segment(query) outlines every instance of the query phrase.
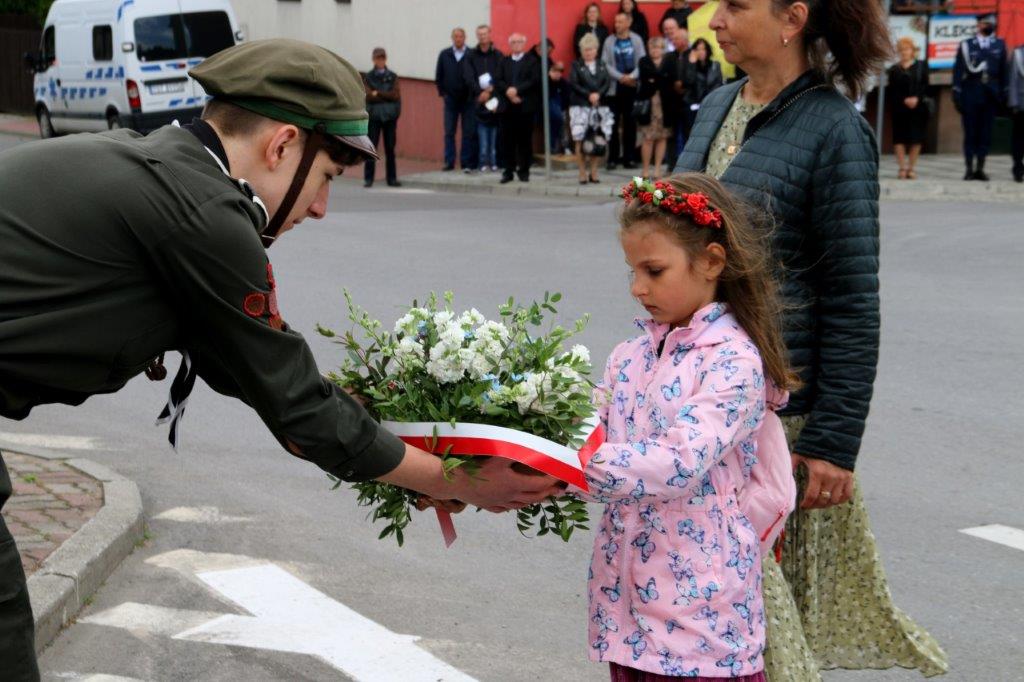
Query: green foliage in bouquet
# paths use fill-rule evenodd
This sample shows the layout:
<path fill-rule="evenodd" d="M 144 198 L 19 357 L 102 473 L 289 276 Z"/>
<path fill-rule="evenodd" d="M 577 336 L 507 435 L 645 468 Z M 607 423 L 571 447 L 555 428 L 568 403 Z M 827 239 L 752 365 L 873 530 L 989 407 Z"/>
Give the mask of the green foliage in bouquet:
<path fill-rule="evenodd" d="M 512 298 L 499 307 L 499 320 L 487 320 L 475 308 L 457 315 L 452 310 L 452 292 L 445 293 L 442 301 L 433 293 L 421 307 L 417 303 L 388 331 L 344 292 L 353 329 L 342 335 L 318 325 L 317 332 L 342 344 L 348 355 L 339 369 L 328 376 L 339 385 L 367 398 L 369 411 L 381 420 L 485 423 L 531 433 L 575 449 L 583 447 L 584 421 L 593 415 L 590 357 L 587 348 L 578 344 L 565 351 L 566 342 L 584 329 L 588 318 L 579 319 L 571 330 L 554 325 L 540 331 L 546 313 L 554 314 L 562 295 L 545 293 L 543 301 L 518 306 Z M 374 481 L 354 483 L 360 505 L 372 507 L 371 518 L 387 522 L 379 538 L 393 534 L 401 546 L 417 493 Z M 538 535 L 554 534 L 567 541 L 575 528 L 587 529 L 586 505 L 573 496 L 565 496 L 519 510 L 516 524 L 524 535 L 536 526 Z M 461 467 L 470 475 L 476 475 L 475 457 L 441 454 L 446 475 Z"/>

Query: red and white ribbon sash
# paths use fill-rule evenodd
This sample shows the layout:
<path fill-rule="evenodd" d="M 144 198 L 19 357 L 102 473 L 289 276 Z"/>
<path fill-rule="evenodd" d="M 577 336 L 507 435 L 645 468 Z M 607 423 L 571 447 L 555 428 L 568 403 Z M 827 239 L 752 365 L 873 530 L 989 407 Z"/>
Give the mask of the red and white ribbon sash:
<path fill-rule="evenodd" d="M 408 444 L 436 454 L 445 453 L 463 455 L 496 456 L 516 461 L 584 490 L 587 486 L 583 471 L 587 463 L 606 438 L 603 429 L 597 419 L 586 422 L 587 431 L 583 447 L 578 451 L 539 436 L 504 427 L 478 423 L 456 422 L 454 428 L 450 422 L 405 422 L 383 421 L 382 426 Z M 455 540 L 455 532 L 449 513 L 438 510 L 437 514 L 448 546 Z"/>

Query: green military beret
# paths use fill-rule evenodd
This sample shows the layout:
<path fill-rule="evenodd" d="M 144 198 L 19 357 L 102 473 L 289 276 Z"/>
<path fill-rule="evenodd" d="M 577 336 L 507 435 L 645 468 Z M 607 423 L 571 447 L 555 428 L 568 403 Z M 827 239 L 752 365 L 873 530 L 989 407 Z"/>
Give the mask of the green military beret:
<path fill-rule="evenodd" d="M 367 136 L 368 116 L 365 105 L 365 91 L 361 77 L 354 67 L 341 57 L 320 46 L 292 39 L 270 39 L 243 43 L 214 54 L 189 71 L 190 75 L 203 86 L 206 93 L 269 118 L 312 130 L 318 126 L 344 143 L 376 159 L 376 149 Z"/>

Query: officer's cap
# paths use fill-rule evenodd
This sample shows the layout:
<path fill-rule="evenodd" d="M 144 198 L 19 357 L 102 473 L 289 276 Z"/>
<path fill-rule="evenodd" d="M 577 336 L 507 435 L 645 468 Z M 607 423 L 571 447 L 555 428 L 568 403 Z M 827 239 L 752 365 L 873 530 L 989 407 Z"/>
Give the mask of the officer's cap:
<path fill-rule="evenodd" d="M 997 18 L 995 14 L 986 14 L 982 15 L 977 15 L 977 23 L 988 23 L 994 26 L 998 25 L 997 24 Z"/>
<path fill-rule="evenodd" d="M 368 137 L 368 114 L 365 107 L 365 90 L 360 76 L 352 65 L 326 48 L 293 39 L 270 39 L 244 43 L 218 52 L 190 70 L 189 74 L 201 84 L 208 94 L 274 120 L 289 123 L 310 131 L 322 125 L 322 130 L 369 157 L 378 158 L 375 148 Z"/>

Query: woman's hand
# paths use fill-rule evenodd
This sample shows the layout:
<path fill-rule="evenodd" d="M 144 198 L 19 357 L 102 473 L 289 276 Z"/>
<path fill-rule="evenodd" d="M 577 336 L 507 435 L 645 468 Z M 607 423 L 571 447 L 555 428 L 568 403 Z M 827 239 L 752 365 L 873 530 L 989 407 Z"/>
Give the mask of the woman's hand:
<path fill-rule="evenodd" d="M 904 103 L 907 108 L 911 109 L 915 109 L 919 102 L 919 97 L 909 97 L 904 99 Z"/>
<path fill-rule="evenodd" d="M 596 92 L 591 92 L 588 97 L 589 101 L 592 106 L 598 106 L 600 99 L 600 94 Z"/>
<path fill-rule="evenodd" d="M 800 464 L 806 468 L 808 475 L 808 481 L 804 496 L 800 504 L 801 509 L 821 509 L 847 502 L 851 499 L 853 492 L 853 472 L 842 468 L 823 460 L 806 457 L 793 453 L 792 458 L 794 471 Z"/>

